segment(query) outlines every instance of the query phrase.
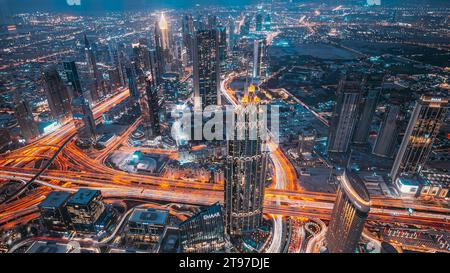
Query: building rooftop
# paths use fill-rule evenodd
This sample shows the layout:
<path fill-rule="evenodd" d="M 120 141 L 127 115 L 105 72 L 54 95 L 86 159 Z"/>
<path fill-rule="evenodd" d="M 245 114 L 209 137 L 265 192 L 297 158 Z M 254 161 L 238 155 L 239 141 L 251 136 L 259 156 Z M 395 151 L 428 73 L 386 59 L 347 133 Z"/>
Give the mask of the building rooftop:
<path fill-rule="evenodd" d="M 63 192 L 53 191 L 46 198 L 46 199 L 41 202 L 38 206 L 40 208 L 58 208 L 60 207 L 70 198 L 71 194 L 67 192 Z"/>
<path fill-rule="evenodd" d="M 89 204 L 92 200 L 100 191 L 98 190 L 93 190 L 84 188 L 80 188 L 69 200 L 68 203 L 75 205 L 85 205 Z"/>
<path fill-rule="evenodd" d="M 26 251 L 26 253 L 80 253 L 80 251 L 79 244 L 75 242 L 64 243 L 49 241 L 35 241 Z"/>
<path fill-rule="evenodd" d="M 168 210 L 162 210 L 150 208 L 136 208 L 133 212 L 129 219 L 129 222 L 140 223 L 140 224 L 151 225 L 164 225 L 166 224 L 169 212 Z"/>

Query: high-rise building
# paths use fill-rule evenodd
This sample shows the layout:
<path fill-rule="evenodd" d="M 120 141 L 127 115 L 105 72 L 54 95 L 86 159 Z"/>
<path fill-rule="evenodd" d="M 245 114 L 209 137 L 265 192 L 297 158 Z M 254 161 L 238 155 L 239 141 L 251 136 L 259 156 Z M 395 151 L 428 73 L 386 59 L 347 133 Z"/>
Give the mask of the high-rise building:
<path fill-rule="evenodd" d="M 61 192 L 53 191 L 47 196 L 45 200 L 41 202 L 38 206 L 40 213 L 40 219 L 42 224 L 47 230 L 59 232 L 63 232 L 67 230 L 69 226 L 70 221 L 68 213 L 66 208 L 66 204 L 71 195 L 70 193 L 66 192 Z"/>
<path fill-rule="evenodd" d="M 267 69 L 267 49 L 266 40 L 264 39 L 256 39 L 255 41 L 254 39 L 253 54 L 253 67 L 252 74 L 253 78 L 258 78 L 264 76 L 266 76 Z"/>
<path fill-rule="evenodd" d="M 225 243 L 224 224 L 221 204 L 217 203 L 208 207 L 180 224 L 181 246 L 183 252 L 192 253 L 200 253 L 223 252 L 225 249 Z"/>
<path fill-rule="evenodd" d="M 445 98 L 423 96 L 417 101 L 412 113 L 405 133 L 401 145 L 397 154 L 392 168 L 390 174 L 392 181 L 394 181 L 402 174 L 406 174 L 413 175 L 419 173 L 426 162 L 431 151 L 435 139 L 446 116 L 449 106 L 449 99 Z"/>
<path fill-rule="evenodd" d="M 93 86 L 91 90 L 91 96 L 93 101 L 98 101 L 102 95 L 102 87 L 101 83 L 102 79 L 101 75 L 99 72 L 95 55 L 94 51 L 92 47 L 87 38 L 86 34 L 84 34 L 85 54 L 90 76 L 92 77 L 93 81 Z"/>
<path fill-rule="evenodd" d="M 256 15 L 255 20 L 255 30 L 258 31 L 262 31 L 263 14 L 260 12 L 259 11 Z"/>
<path fill-rule="evenodd" d="M 182 21 L 182 26 L 183 44 L 186 49 L 187 55 L 188 55 L 189 63 L 191 63 L 193 59 L 192 50 L 193 52 L 193 42 L 194 28 L 193 19 L 191 15 L 184 15 Z"/>
<path fill-rule="evenodd" d="M 137 82 L 136 68 L 133 62 L 129 62 L 126 66 L 126 72 L 128 79 L 128 85 L 130 96 L 137 98 L 139 97 L 139 92 Z"/>
<path fill-rule="evenodd" d="M 219 26 L 217 26 L 218 44 L 219 52 L 219 58 L 221 71 L 225 71 L 226 64 L 227 50 L 227 36 L 226 27 L 221 25 Z"/>
<path fill-rule="evenodd" d="M 360 100 L 360 83 L 356 81 L 341 80 L 337 92 L 337 100 L 333 111 L 330 129 L 328 139 L 328 152 L 344 153 L 347 152 L 358 116 L 358 108 Z"/>
<path fill-rule="evenodd" d="M 74 61 L 68 61 L 63 64 L 70 86 L 72 87 L 74 98 L 72 101 L 72 115 L 77 129 L 78 137 L 78 141 L 86 145 L 91 145 L 96 136 L 96 126 L 94 117 L 91 109 L 87 100 L 84 95 L 82 90 L 76 65 Z"/>
<path fill-rule="evenodd" d="M 16 107 L 15 112 L 15 116 L 17 120 L 20 127 L 20 132 L 23 138 L 28 142 L 35 138 L 39 136 L 39 129 L 37 124 L 34 119 L 32 109 L 29 104 L 25 99 L 21 97 L 16 95 L 15 100 L 15 105 Z"/>
<path fill-rule="evenodd" d="M 153 78 L 149 75 L 146 79 L 146 87 L 140 90 L 139 99 L 141 111 L 143 128 L 147 140 L 152 139 L 157 136 L 161 133 L 160 124 L 160 110 L 159 101 L 157 93 L 157 87 L 154 83 Z"/>
<path fill-rule="evenodd" d="M 335 203 L 332 212 L 331 219 L 326 236 L 326 240 L 328 251 L 331 253 L 354 253 L 361 236 L 364 226 L 364 224 L 370 210 L 370 196 L 367 189 L 360 177 L 348 170 L 347 169 L 340 178 L 340 184 L 338 189 Z"/>
<path fill-rule="evenodd" d="M 76 230 L 82 232 L 92 232 L 96 231 L 96 224 L 99 219 L 105 211 L 105 206 L 103 202 L 102 203 L 103 198 L 101 193 L 99 190 L 95 190 L 83 188 L 80 188 L 75 194 L 71 196 L 66 205 L 68 214 L 69 214 L 71 226 Z"/>
<path fill-rule="evenodd" d="M 170 70 L 170 66 L 172 59 L 172 54 L 171 49 L 172 51 L 170 40 L 169 26 L 164 14 L 162 14 L 159 22 L 156 22 L 155 27 L 155 43 L 156 55 L 158 66 L 162 69 L 162 73 Z"/>
<path fill-rule="evenodd" d="M 367 143 L 371 124 L 377 105 L 378 100 L 381 92 L 382 80 L 382 76 L 377 75 L 368 77 L 364 84 L 364 95 L 362 101 L 363 105 L 360 109 L 359 119 L 356 125 L 355 130 L 353 137 L 353 142 L 355 143 L 362 144 Z"/>
<path fill-rule="evenodd" d="M 149 71 L 151 66 L 150 61 L 150 54 L 149 49 L 146 44 L 139 43 L 135 43 L 137 44 L 132 44 L 133 52 L 133 59 L 136 69 L 139 69 L 143 71 Z"/>
<path fill-rule="evenodd" d="M 138 245 L 155 244 L 161 241 L 165 230 L 168 223 L 169 213 L 167 210 L 161 210 L 150 208 L 135 208 L 130 216 L 129 220 L 128 220 L 125 233 L 126 235 L 127 242 L 134 245 Z"/>
<path fill-rule="evenodd" d="M 401 106 L 393 104 L 388 107 L 383 120 L 380 127 L 373 149 L 373 154 L 383 157 L 391 158 L 395 150 L 397 141 L 399 125 L 400 107 Z"/>
<path fill-rule="evenodd" d="M 271 17 L 269 13 L 268 13 L 265 18 L 264 21 L 263 26 L 264 24 L 264 29 L 268 31 L 270 30 L 271 26 Z"/>
<path fill-rule="evenodd" d="M 51 113 L 52 117 L 59 119 L 70 115 L 70 97 L 68 91 L 61 78 L 55 66 L 47 66 L 42 74 L 42 80 L 48 103 Z"/>
<path fill-rule="evenodd" d="M 243 99 L 243 106 L 238 106 L 235 110 L 235 127 L 232 135 L 227 137 L 227 153 L 225 167 L 225 198 L 224 202 L 225 216 L 225 229 L 227 234 L 232 235 L 238 235 L 252 231 L 259 227 L 262 221 L 265 182 L 266 182 L 268 152 L 266 151 L 264 133 L 265 124 L 258 114 L 260 109 L 258 102 L 260 100 L 255 95 L 255 87 L 250 84 L 248 93 Z"/>
<path fill-rule="evenodd" d="M 153 49 L 149 51 L 150 57 L 150 71 L 155 85 L 158 86 L 161 82 L 162 80 L 163 70 L 164 72 L 161 61 L 158 59 L 159 57 L 157 50 Z"/>
<path fill-rule="evenodd" d="M 196 102 L 196 107 L 200 107 L 204 108 L 210 105 L 220 105 L 220 71 L 219 48 L 217 38 L 217 33 L 216 29 L 209 29 L 207 30 L 200 30 L 196 32 L 194 43 L 194 56 L 193 67 L 194 89 L 194 95 Z"/>

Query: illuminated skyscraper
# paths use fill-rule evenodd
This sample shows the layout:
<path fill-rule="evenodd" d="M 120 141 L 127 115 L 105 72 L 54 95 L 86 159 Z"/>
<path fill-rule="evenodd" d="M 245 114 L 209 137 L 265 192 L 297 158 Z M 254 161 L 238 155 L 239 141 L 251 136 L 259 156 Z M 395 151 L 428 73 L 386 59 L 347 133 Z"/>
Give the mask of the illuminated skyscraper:
<path fill-rule="evenodd" d="M 220 105 L 220 70 L 219 49 L 216 29 L 210 29 L 206 30 L 200 30 L 196 32 L 194 43 L 193 80 L 194 78 L 194 95 L 196 102 L 196 108 L 200 105 L 204 108 L 210 105 Z"/>
<path fill-rule="evenodd" d="M 360 83 L 356 81 L 341 80 L 337 92 L 337 100 L 334 109 L 331 122 L 328 139 L 328 152 L 344 153 L 347 152 L 357 120 L 358 114 L 358 108 L 360 100 Z"/>
<path fill-rule="evenodd" d="M 262 219 L 265 182 L 266 182 L 267 164 L 268 153 L 265 146 L 266 142 L 263 134 L 265 126 L 263 119 L 258 115 L 260 108 L 258 103 L 259 99 L 255 95 L 255 87 L 250 84 L 248 93 L 243 100 L 243 106 L 238 106 L 235 110 L 235 126 L 233 130 L 233 135 L 228 136 L 227 147 L 227 153 L 225 167 L 225 198 L 224 202 L 225 214 L 225 229 L 227 234 L 232 235 L 239 235 L 244 233 L 253 231 L 261 225 Z"/>
<path fill-rule="evenodd" d="M 384 118 L 381 124 L 373 150 L 373 154 L 383 157 L 388 157 L 388 158 L 392 157 L 396 147 L 395 147 L 397 142 L 399 121 L 400 109 L 400 105 L 390 105 L 388 108 Z"/>
<path fill-rule="evenodd" d="M 157 50 L 153 49 L 149 51 L 150 61 L 150 72 L 155 85 L 157 86 L 161 83 L 162 79 L 163 69 L 162 64 L 159 58 L 159 56 Z"/>
<path fill-rule="evenodd" d="M 72 87 L 74 98 L 72 101 L 72 115 L 77 129 L 78 137 L 78 141 L 86 145 L 91 145 L 96 136 L 96 126 L 92 111 L 87 100 L 84 95 L 82 90 L 76 65 L 74 61 L 69 61 L 63 63 L 67 78 L 71 87 Z"/>
<path fill-rule="evenodd" d="M 70 103 L 70 99 L 68 91 L 61 78 L 55 66 L 47 66 L 42 74 L 42 81 L 47 98 L 48 104 L 51 111 L 51 115 L 55 118 L 58 119 L 68 116 L 71 112 Z"/>
<path fill-rule="evenodd" d="M 155 85 L 151 76 L 147 76 L 146 81 L 146 87 L 140 90 L 139 103 L 140 101 L 141 113 L 143 122 L 144 132 L 147 140 L 154 138 L 160 134 L 160 115 L 159 117 L 160 109 L 159 102 L 157 92 L 157 88 Z"/>
<path fill-rule="evenodd" d="M 394 181 L 402 174 L 408 174 L 413 175 L 419 173 L 426 162 L 431 151 L 435 139 L 446 116 L 449 106 L 449 99 L 445 98 L 441 98 L 422 96 L 416 103 L 415 107 L 412 113 L 404 136 L 399 150 L 397 154 L 392 168 L 390 174 L 392 180 Z"/>
<path fill-rule="evenodd" d="M 332 212 L 331 219 L 326 236 L 326 240 L 328 251 L 331 253 L 354 253 L 361 236 L 364 226 L 364 224 L 370 210 L 370 196 L 361 178 L 347 169 L 340 178 L 340 185 L 338 189 L 335 203 Z"/>
<path fill-rule="evenodd" d="M 225 238 L 222 208 L 218 202 L 212 206 L 208 207 L 180 224 L 181 243 L 182 251 L 189 253 L 200 253 L 223 252 L 225 249 Z"/>
<path fill-rule="evenodd" d="M 159 21 L 155 25 L 155 44 L 156 54 L 158 65 L 162 70 L 162 74 L 163 73 L 170 70 L 170 65 L 172 60 L 172 56 L 169 30 L 169 26 L 163 13 Z"/>
<path fill-rule="evenodd" d="M 93 79 L 94 84 L 92 89 L 91 90 L 91 96 L 93 101 L 98 101 L 102 94 L 101 74 L 99 72 L 95 55 L 92 47 L 87 38 L 86 33 L 84 36 L 85 49 L 86 59 L 88 66 L 89 72 L 91 76 Z"/>
<path fill-rule="evenodd" d="M 35 138 L 39 136 L 39 129 L 34 119 L 32 109 L 27 101 L 19 95 L 17 93 L 15 96 L 15 116 L 17 120 L 20 127 L 20 131 L 22 136 L 28 142 Z"/>
<path fill-rule="evenodd" d="M 266 76 L 267 54 L 267 49 L 266 40 L 264 39 L 257 39 L 254 41 L 253 52 L 253 69 L 252 74 L 253 78 L 258 78 L 262 76 Z"/>

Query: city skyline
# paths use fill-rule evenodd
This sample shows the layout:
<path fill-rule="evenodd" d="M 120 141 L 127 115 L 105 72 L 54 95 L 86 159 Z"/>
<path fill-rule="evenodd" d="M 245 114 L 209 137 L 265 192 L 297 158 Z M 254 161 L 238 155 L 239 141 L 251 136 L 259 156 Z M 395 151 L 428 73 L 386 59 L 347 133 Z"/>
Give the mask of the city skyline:
<path fill-rule="evenodd" d="M 0 167 L 0 253 L 185 253 L 222 253 L 242 257 L 247 253 L 450 253 L 450 156 L 450 41 L 449 24 L 450 6 L 442 6 L 431 1 L 425 6 L 414 2 L 349 0 L 344 2 L 274 0 L 222 2 L 169 1 L 154 6 L 148 1 L 112 1 L 107 8 L 102 1 L 88 2 L 81 0 L 81 8 L 91 7 L 102 12 L 68 12 L 53 1 L 46 1 L 39 9 L 32 6 L 17 14 L 6 9 L 5 1 L 0 2 L 2 13 L 9 14 L 0 24 Z M 40 12 L 52 6 L 54 11 Z"/>

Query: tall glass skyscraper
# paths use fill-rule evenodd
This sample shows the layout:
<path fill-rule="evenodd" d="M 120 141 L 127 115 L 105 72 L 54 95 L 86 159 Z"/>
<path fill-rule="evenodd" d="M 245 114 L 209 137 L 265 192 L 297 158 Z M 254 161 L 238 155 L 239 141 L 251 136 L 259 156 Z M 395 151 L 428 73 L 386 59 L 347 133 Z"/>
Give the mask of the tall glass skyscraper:
<path fill-rule="evenodd" d="M 208 207 L 180 224 L 181 246 L 183 252 L 192 253 L 200 253 L 223 252 L 225 249 L 225 238 L 223 216 L 221 204 L 217 203 L 209 207 Z"/>
<path fill-rule="evenodd" d="M 401 174 L 406 174 L 413 175 L 419 173 L 422 169 L 430 153 L 435 139 L 446 116 L 449 106 L 449 98 L 444 98 L 422 96 L 416 103 L 410 119 L 404 136 L 399 150 L 396 156 L 390 175 L 394 182 Z"/>
<path fill-rule="evenodd" d="M 364 226 L 364 224 L 370 210 L 370 197 L 368 191 L 360 177 L 348 170 L 347 169 L 340 178 L 340 185 L 338 189 L 335 203 L 332 212 L 331 219 L 326 236 L 326 242 L 329 253 L 354 253 L 361 236 Z"/>
<path fill-rule="evenodd" d="M 328 140 L 328 152 L 344 153 L 347 152 L 350 142 L 352 138 L 358 115 L 358 108 L 359 106 L 361 89 L 359 81 L 355 81 L 341 80 L 337 92 L 337 98 L 332 117 Z"/>
<path fill-rule="evenodd" d="M 57 119 L 70 115 L 71 111 L 70 102 L 70 97 L 68 91 L 61 78 L 55 66 L 49 66 L 44 69 L 42 76 L 42 81 L 47 98 L 48 104 L 51 111 L 51 116 Z"/>
<path fill-rule="evenodd" d="M 193 77 L 194 81 L 194 95 L 197 108 L 200 104 L 204 108 L 210 105 L 220 105 L 221 102 L 220 97 L 220 67 L 219 52 L 218 37 L 216 29 L 208 29 L 204 30 L 198 30 L 196 33 L 194 43 Z"/>

